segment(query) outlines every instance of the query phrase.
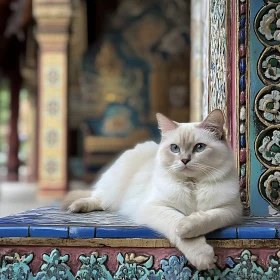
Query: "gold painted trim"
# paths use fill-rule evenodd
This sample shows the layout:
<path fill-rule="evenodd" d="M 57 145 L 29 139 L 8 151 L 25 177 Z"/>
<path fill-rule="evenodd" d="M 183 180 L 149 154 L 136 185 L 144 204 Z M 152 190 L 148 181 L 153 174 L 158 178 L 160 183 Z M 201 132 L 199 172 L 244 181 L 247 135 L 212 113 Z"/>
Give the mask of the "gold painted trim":
<path fill-rule="evenodd" d="M 134 248 L 132 247 L 138 248 L 142 247 L 147 248 L 151 247 L 152 248 L 162 248 L 175 247 L 166 239 L 150 239 L 130 238 L 124 239 L 96 238 L 84 239 L 76 238 L 72 239 L 52 238 L 32 238 L 0 238 L 0 246 L 39 246 L 74 247 L 110 247 L 114 248 L 119 247 L 127 247 Z"/>
<path fill-rule="evenodd" d="M 242 249 L 264 248 L 275 249 L 273 248 L 279 249 L 280 245 L 280 240 L 278 239 L 228 239 L 226 240 L 217 240 L 209 241 L 210 246 L 211 245 L 215 248 L 232 248 L 237 249 L 241 248 Z"/>
<path fill-rule="evenodd" d="M 228 73 L 232 65 L 229 61 L 228 57 L 225 53 L 225 69 L 226 73 L 225 82 L 225 95 L 226 99 L 225 104 L 226 104 L 224 109 L 223 107 L 222 110 L 226 118 L 226 137 L 228 138 L 230 134 L 229 130 L 231 129 L 230 125 L 230 121 L 229 112 L 231 112 L 232 108 L 231 102 L 229 103 L 230 102 L 232 97 L 232 93 L 233 92 L 229 91 L 229 86 L 231 89 L 232 81 L 232 76 L 229 83 Z M 229 43 L 229 36 L 231 39 L 231 34 L 232 30 L 229 30 L 230 26 L 231 16 L 231 0 L 226 0 L 226 8 L 224 24 L 224 28 L 226 33 L 225 37 L 226 43 L 226 53 L 230 52 L 231 45 Z M 232 54 L 230 54 L 231 62 L 232 60 Z M 228 105 L 229 104 L 230 104 L 230 109 Z"/>
<path fill-rule="evenodd" d="M 94 238 L 90 239 L 72 239 L 50 238 L 0 238 L 0 246 L 39 246 L 72 247 L 86 247 L 90 248 L 99 247 L 108 247 L 117 248 L 121 247 L 138 248 L 175 248 L 167 239 L 139 239 L 135 238 L 121 239 Z M 208 240 L 209 244 L 216 248 L 232 248 L 236 249 L 243 248 L 249 249 L 254 248 L 269 248 L 271 249 L 280 247 L 280 239 L 226 239 L 224 240 Z"/>
<path fill-rule="evenodd" d="M 236 4 L 236 35 L 235 33 L 236 39 L 236 62 L 232 62 L 232 63 L 236 63 L 236 80 L 235 78 L 236 86 L 236 104 L 235 102 L 236 108 L 236 130 L 237 134 L 236 145 L 236 153 L 237 167 L 239 179 L 241 174 L 240 153 L 240 74 L 239 70 L 240 52 L 239 50 L 240 48 L 239 40 L 240 28 L 239 20 L 240 16 L 240 7 L 239 0 Z M 247 52 L 247 48 L 246 51 L 245 56 Z M 246 175 L 247 173 L 247 168 L 246 170 Z"/>
<path fill-rule="evenodd" d="M 251 83 L 250 78 L 250 42 L 249 38 L 250 34 L 250 0 L 246 0 L 246 24 L 245 28 L 246 34 L 246 74 L 245 73 L 246 81 L 246 89 L 245 93 L 246 99 L 245 103 L 247 115 L 245 134 L 246 140 L 246 207 L 250 209 L 250 189 L 251 167 L 250 146 L 250 110 L 251 106 L 250 97 L 250 87 Z"/>
<path fill-rule="evenodd" d="M 208 35 L 209 46 L 208 47 L 208 75 L 207 80 L 208 94 L 207 98 L 208 104 L 208 113 L 209 113 L 211 109 L 211 105 L 210 105 L 211 100 L 210 95 L 212 96 L 211 87 L 211 83 L 210 79 L 211 79 L 210 73 L 211 61 L 211 13 L 212 1 L 214 0 L 209 0 L 208 19 L 209 17 Z"/>

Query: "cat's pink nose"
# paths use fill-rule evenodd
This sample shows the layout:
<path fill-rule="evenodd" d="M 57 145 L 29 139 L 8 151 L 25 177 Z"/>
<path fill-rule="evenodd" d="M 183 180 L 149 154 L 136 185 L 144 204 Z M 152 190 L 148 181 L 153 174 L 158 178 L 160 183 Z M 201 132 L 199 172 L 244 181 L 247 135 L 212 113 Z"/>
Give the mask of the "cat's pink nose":
<path fill-rule="evenodd" d="M 185 165 L 192 159 L 189 158 L 185 159 L 181 159 L 181 160 Z"/>

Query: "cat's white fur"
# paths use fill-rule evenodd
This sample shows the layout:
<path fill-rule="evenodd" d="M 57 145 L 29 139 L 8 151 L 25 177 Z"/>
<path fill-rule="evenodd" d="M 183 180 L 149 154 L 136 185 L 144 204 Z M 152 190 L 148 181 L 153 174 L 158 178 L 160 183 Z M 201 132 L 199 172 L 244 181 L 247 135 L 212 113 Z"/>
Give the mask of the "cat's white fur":
<path fill-rule="evenodd" d="M 138 144 L 134 149 L 126 151 L 105 173 L 96 184 L 91 197 L 87 198 L 80 198 L 73 202 L 73 197 L 64 202 L 63 206 L 73 212 L 87 212 L 97 210 L 110 210 L 117 211 L 131 218 L 137 223 L 149 226 L 167 237 L 186 257 L 199 270 L 212 268 L 215 264 L 215 255 L 212 247 L 206 243 L 205 234 L 219 228 L 235 223 L 241 217 L 242 209 L 239 197 L 239 184 L 232 151 L 224 137 L 223 127 L 224 119 L 220 110 L 214 110 L 202 123 L 176 123 L 157 113 L 159 125 L 162 132 L 162 140 L 159 145 L 153 142 L 147 142 L 143 144 Z M 207 146 L 202 152 L 193 152 L 194 146 L 198 143 L 203 143 Z M 170 144 L 177 144 L 180 148 L 180 153 L 173 153 L 170 149 Z M 185 165 L 180 159 L 191 156 L 191 160 Z"/>

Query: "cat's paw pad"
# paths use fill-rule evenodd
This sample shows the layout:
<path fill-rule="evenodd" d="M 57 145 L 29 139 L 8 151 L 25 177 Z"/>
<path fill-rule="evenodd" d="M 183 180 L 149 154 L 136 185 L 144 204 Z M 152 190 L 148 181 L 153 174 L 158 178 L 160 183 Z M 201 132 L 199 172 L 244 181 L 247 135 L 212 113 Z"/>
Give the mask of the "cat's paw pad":
<path fill-rule="evenodd" d="M 193 266 L 195 266 L 197 270 L 204 270 L 211 269 L 215 268 L 217 260 L 217 259 L 214 252 L 213 247 L 211 247 L 208 243 L 197 250 L 194 258 L 189 259 Z"/>
<path fill-rule="evenodd" d="M 198 212 L 197 214 L 193 214 L 185 217 L 180 220 L 176 228 L 176 232 L 179 237 L 184 238 L 191 238 L 203 235 L 202 229 L 202 225 L 201 216 Z"/>

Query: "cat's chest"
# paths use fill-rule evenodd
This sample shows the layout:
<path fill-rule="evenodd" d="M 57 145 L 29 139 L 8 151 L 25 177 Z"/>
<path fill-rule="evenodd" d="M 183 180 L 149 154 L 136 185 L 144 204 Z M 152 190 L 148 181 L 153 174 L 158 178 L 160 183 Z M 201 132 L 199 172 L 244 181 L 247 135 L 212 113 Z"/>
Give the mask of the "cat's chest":
<path fill-rule="evenodd" d="M 173 205 L 172 206 L 180 211 L 186 215 L 188 215 L 193 212 L 196 211 L 197 207 L 197 195 L 195 187 L 191 182 L 189 183 L 184 183 L 184 185 L 181 184 L 177 186 L 176 190 L 173 194 L 170 201 L 171 201 Z"/>
<path fill-rule="evenodd" d="M 202 210 L 203 211 L 215 208 L 216 206 L 220 204 L 221 196 L 217 190 L 217 186 L 215 185 L 202 184 L 198 184 L 194 190 L 193 188 L 192 194 L 194 198 L 196 201 L 196 207 L 197 207 L 196 211 Z"/>
<path fill-rule="evenodd" d="M 216 203 L 219 199 L 216 193 L 213 189 L 213 187 L 201 184 L 195 184 L 191 182 L 186 184 L 183 188 L 180 188 L 180 191 L 177 192 L 177 201 L 176 205 L 178 210 L 187 215 L 193 212 L 201 210 L 206 210 L 214 208 L 216 205 Z"/>

